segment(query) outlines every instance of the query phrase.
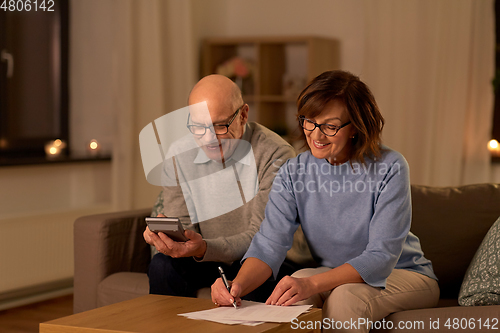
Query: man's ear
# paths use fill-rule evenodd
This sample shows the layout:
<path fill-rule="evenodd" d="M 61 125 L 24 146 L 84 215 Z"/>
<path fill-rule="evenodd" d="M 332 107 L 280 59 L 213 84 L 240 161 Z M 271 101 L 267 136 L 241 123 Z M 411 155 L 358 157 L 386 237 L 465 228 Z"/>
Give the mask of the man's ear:
<path fill-rule="evenodd" d="M 245 103 L 242 107 L 241 110 L 241 119 L 242 125 L 244 125 L 246 124 L 248 120 L 248 116 L 249 108 L 248 104 Z"/>

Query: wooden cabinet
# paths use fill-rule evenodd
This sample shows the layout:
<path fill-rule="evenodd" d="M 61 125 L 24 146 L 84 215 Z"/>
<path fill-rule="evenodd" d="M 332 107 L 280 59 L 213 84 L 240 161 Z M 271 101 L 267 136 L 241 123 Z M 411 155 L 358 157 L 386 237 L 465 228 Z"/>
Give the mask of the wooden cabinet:
<path fill-rule="evenodd" d="M 250 105 L 250 112 L 249 117 L 251 121 L 256 121 L 269 128 L 291 141 L 296 133 L 297 124 L 296 119 L 296 100 L 300 92 L 312 78 L 325 71 L 339 68 L 339 43 L 335 40 L 318 37 L 301 36 L 297 37 L 234 37 L 208 38 L 203 42 L 202 53 L 201 76 L 217 73 L 218 66 L 235 57 L 239 57 L 251 63 L 251 74 L 242 80 L 230 77 L 240 84 L 242 89 L 244 101 Z"/>

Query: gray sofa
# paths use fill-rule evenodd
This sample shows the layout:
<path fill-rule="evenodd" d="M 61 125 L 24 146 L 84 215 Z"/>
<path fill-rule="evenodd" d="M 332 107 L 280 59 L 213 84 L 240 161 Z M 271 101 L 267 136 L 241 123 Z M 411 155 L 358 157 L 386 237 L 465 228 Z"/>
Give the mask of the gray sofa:
<path fill-rule="evenodd" d="M 432 323 L 434 327 L 433 332 L 450 330 L 445 324 L 447 320 L 467 318 L 475 321 L 482 319 L 500 318 L 500 306 L 463 307 L 458 305 L 457 297 L 466 271 L 477 249 L 490 227 L 500 215 L 500 184 L 480 184 L 458 187 L 449 187 L 443 188 L 412 185 L 413 220 L 411 229 L 420 239 L 426 257 L 432 261 L 441 289 L 441 295 L 438 307 L 393 313 L 385 319 L 395 324 L 401 322 L 416 323 L 422 321 L 428 329 Z M 75 263 L 74 286 L 74 313 L 79 312 L 148 294 L 148 279 L 146 273 L 150 257 L 150 247 L 143 241 L 142 234 L 145 227 L 144 217 L 151 215 L 151 208 L 131 211 L 87 216 L 76 219 L 74 226 L 74 247 Z M 296 234 L 296 241 L 289 255 L 290 259 L 307 265 L 311 258 L 301 234 Z M 408 329 L 388 329 L 372 330 L 376 332 L 413 332 L 417 330 L 407 324 Z M 479 331 L 477 324 L 474 330 L 468 329 L 463 331 Z M 439 319 L 439 330 L 436 324 Z"/>

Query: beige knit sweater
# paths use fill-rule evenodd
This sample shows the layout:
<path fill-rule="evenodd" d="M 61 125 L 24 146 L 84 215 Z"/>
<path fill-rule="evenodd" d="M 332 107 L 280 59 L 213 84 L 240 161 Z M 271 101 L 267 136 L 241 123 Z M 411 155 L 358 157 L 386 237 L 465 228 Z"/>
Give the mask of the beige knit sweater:
<path fill-rule="evenodd" d="M 234 194 L 234 178 L 227 176 L 227 182 L 223 179 L 218 180 L 211 185 L 195 189 L 187 184 L 193 180 L 193 168 L 197 169 L 195 175 L 209 175 L 221 169 L 221 163 L 210 160 L 204 163 L 195 163 L 200 149 L 192 149 L 175 158 L 174 163 L 164 165 L 175 165 L 175 174 L 173 168 L 165 167 L 165 174 L 173 175 L 178 186 L 163 186 L 164 215 L 169 216 L 176 216 L 180 218 L 185 229 L 190 229 L 200 232 L 207 244 L 207 250 L 204 257 L 201 261 L 211 261 L 231 263 L 242 258 L 249 246 L 254 235 L 258 230 L 263 219 L 269 192 L 276 174 L 281 165 L 287 160 L 295 156 L 295 150 L 278 135 L 263 126 L 256 123 L 248 122 L 242 139 L 250 143 L 257 173 L 258 187 L 255 191 L 255 196 L 245 193 L 241 195 L 242 206 L 221 215 L 206 219 L 200 219 L 196 212 L 201 210 L 200 206 L 210 207 L 216 210 L 226 205 L 228 200 L 221 199 L 225 194 L 221 192 L 221 196 L 213 195 L 218 191 L 233 189 L 230 195 Z M 231 168 L 236 162 L 231 160 L 226 163 L 225 168 Z M 251 198 L 245 204 L 245 197 Z M 190 212 L 195 224 L 191 221 Z"/>

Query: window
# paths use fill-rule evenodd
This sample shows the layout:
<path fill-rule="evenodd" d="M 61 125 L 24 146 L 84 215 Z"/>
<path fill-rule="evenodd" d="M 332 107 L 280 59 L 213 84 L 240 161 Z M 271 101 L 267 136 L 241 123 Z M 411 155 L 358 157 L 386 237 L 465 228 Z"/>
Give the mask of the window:
<path fill-rule="evenodd" d="M 18 11 L 0 10 L 0 157 L 27 157 L 44 156 L 44 146 L 47 141 L 58 139 L 68 141 L 68 0 L 47 1 L 46 5 L 52 4 L 51 12 L 48 5 L 44 10 L 29 10 Z"/>

